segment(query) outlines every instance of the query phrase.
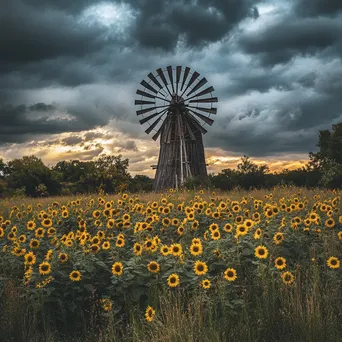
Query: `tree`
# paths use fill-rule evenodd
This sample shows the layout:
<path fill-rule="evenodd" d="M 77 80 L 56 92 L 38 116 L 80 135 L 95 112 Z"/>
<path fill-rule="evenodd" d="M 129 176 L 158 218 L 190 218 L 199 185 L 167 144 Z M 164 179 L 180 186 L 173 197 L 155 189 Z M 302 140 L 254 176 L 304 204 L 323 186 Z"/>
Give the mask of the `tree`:
<path fill-rule="evenodd" d="M 150 177 L 143 175 L 135 175 L 134 177 L 130 179 L 128 189 L 131 192 L 148 192 L 152 191 L 153 179 L 150 178 Z"/>
<path fill-rule="evenodd" d="M 329 187 L 342 187 L 342 123 L 332 125 L 332 131 L 324 130 L 319 132 L 319 137 L 317 146 L 319 147 L 319 151 L 316 153 L 310 152 L 309 155 L 310 159 L 309 166 L 314 169 L 319 170 L 322 174 L 320 184 Z"/>
<path fill-rule="evenodd" d="M 8 187 L 14 189 L 25 189 L 25 195 L 36 197 L 42 195 L 42 189 L 44 189 L 43 194 L 46 195 L 57 195 L 60 189 L 60 185 L 53 171 L 43 164 L 42 160 L 34 156 L 25 156 L 19 159 L 15 159 L 8 162 L 4 170 L 4 175 Z"/>
<path fill-rule="evenodd" d="M 127 159 L 122 160 L 122 154 L 117 156 L 105 156 L 100 158 L 95 162 L 95 166 L 98 171 L 99 183 L 102 187 L 105 192 L 110 193 L 118 192 L 123 190 L 127 188 L 129 181 L 131 177 L 127 170 L 129 165 L 129 160 Z"/>

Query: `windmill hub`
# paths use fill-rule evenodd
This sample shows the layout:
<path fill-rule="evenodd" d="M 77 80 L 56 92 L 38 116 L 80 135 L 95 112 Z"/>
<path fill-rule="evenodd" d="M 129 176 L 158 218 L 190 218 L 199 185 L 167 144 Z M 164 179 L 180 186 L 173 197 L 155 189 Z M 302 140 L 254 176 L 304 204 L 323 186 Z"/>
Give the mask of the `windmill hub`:
<path fill-rule="evenodd" d="M 175 94 L 177 95 L 173 95 L 170 102 L 170 109 L 174 110 L 172 111 L 180 113 L 185 110 L 185 105 L 184 98 Z"/>
<path fill-rule="evenodd" d="M 218 101 L 217 97 L 212 97 L 214 87 L 202 88 L 208 82 L 204 77 L 199 79 L 200 74 L 196 71 L 192 73 L 189 67 L 178 66 L 174 69 L 169 65 L 165 70 L 157 69 L 156 74 L 148 73 L 149 82 L 144 80 L 140 83 L 144 88 L 135 92 L 142 97 L 135 101 L 135 105 L 141 105 L 140 110 L 137 110 L 137 115 L 142 115 L 141 124 L 149 123 L 149 127 L 144 131 L 148 134 L 155 130 L 152 140 L 157 140 L 160 135 L 160 150 L 154 185 L 155 190 L 166 188 L 178 188 L 188 179 L 192 177 L 198 177 L 204 184 L 208 182 L 202 135 L 207 132 L 203 125 L 212 125 L 214 121 L 209 115 L 217 113 L 217 109 L 212 104 Z"/>

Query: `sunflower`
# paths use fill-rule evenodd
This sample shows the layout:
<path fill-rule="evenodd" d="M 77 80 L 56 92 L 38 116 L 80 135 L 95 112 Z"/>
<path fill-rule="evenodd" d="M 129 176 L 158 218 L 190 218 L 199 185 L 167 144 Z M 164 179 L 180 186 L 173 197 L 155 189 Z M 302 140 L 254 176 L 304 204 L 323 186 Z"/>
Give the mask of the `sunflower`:
<path fill-rule="evenodd" d="M 233 228 L 233 227 L 230 223 L 226 223 L 223 228 L 224 231 L 227 232 L 231 232 Z"/>
<path fill-rule="evenodd" d="M 43 238 L 45 233 L 45 228 L 44 230 L 41 226 L 40 228 L 36 229 L 35 233 L 35 237 L 39 238 Z"/>
<path fill-rule="evenodd" d="M 166 207 L 162 208 L 162 213 L 166 215 L 168 215 L 170 212 L 170 208 L 169 207 Z"/>
<path fill-rule="evenodd" d="M 287 271 L 283 273 L 282 272 L 281 277 L 283 281 L 286 285 L 291 285 L 294 281 L 294 276 L 291 272 Z"/>
<path fill-rule="evenodd" d="M 123 266 L 121 262 L 115 262 L 112 266 L 112 274 L 114 275 L 121 276 L 123 272 Z"/>
<path fill-rule="evenodd" d="M 218 230 L 219 228 L 218 224 L 214 223 L 209 226 L 209 230 L 212 232 Z"/>
<path fill-rule="evenodd" d="M 80 281 L 81 279 L 81 272 L 77 270 L 73 270 L 69 275 L 69 279 L 72 281 Z"/>
<path fill-rule="evenodd" d="M 92 214 L 93 218 L 97 219 L 98 218 L 100 217 L 101 213 L 99 210 L 94 210 Z"/>
<path fill-rule="evenodd" d="M 193 269 L 196 275 L 200 276 L 206 274 L 208 271 L 208 267 L 206 263 L 201 261 L 197 260 L 194 265 Z"/>
<path fill-rule="evenodd" d="M 152 261 L 148 263 L 147 268 L 149 272 L 154 273 L 158 273 L 160 270 L 160 264 L 158 262 Z"/>
<path fill-rule="evenodd" d="M 342 231 L 339 231 L 337 235 L 338 235 L 338 238 L 341 242 L 342 240 Z"/>
<path fill-rule="evenodd" d="M 327 265 L 332 269 L 338 269 L 340 266 L 340 260 L 336 257 L 332 257 L 334 256 L 330 257 L 327 261 Z"/>
<path fill-rule="evenodd" d="M 43 225 L 41 226 L 48 228 L 52 226 L 52 220 L 49 218 L 44 219 L 41 223 Z"/>
<path fill-rule="evenodd" d="M 333 228 L 335 226 L 335 222 L 333 218 L 330 218 L 325 221 L 325 226 L 329 228 Z"/>
<path fill-rule="evenodd" d="M 155 309 L 154 309 L 150 306 L 148 306 L 145 312 L 145 318 L 147 322 L 152 322 L 155 316 Z"/>
<path fill-rule="evenodd" d="M 234 213 L 236 213 L 240 211 L 241 209 L 239 205 L 233 205 L 232 209 Z"/>
<path fill-rule="evenodd" d="M 189 247 L 190 251 L 190 252 L 193 256 L 197 256 L 202 254 L 203 250 L 203 248 L 201 244 L 191 244 L 190 249 Z"/>
<path fill-rule="evenodd" d="M 35 222 L 33 221 L 28 221 L 26 226 L 28 230 L 34 230 L 36 226 Z"/>
<path fill-rule="evenodd" d="M 116 244 L 116 246 L 120 248 L 124 247 L 125 243 L 125 240 L 123 239 L 117 239 Z"/>
<path fill-rule="evenodd" d="M 178 227 L 177 230 L 177 235 L 181 236 L 181 234 L 182 236 L 184 232 L 184 228 L 182 225 Z"/>
<path fill-rule="evenodd" d="M 168 246 L 166 245 L 162 245 L 160 248 L 160 253 L 164 256 L 166 256 L 170 254 L 170 250 Z"/>
<path fill-rule="evenodd" d="M 178 274 L 174 273 L 172 273 L 168 278 L 168 285 L 171 287 L 175 287 L 179 286 L 180 282 Z"/>
<path fill-rule="evenodd" d="M 68 259 L 68 254 L 61 252 L 63 253 L 60 253 L 58 257 L 59 257 L 60 262 L 65 263 Z"/>
<path fill-rule="evenodd" d="M 201 281 L 201 284 L 202 288 L 207 289 L 209 289 L 211 287 L 211 283 L 209 279 L 205 279 Z"/>
<path fill-rule="evenodd" d="M 47 232 L 49 237 L 52 235 L 56 234 L 56 229 L 52 227 L 50 228 L 49 228 Z"/>
<path fill-rule="evenodd" d="M 284 234 L 280 232 L 278 232 L 274 235 L 273 240 L 276 245 L 279 245 L 283 240 L 284 242 Z"/>
<path fill-rule="evenodd" d="M 191 221 L 193 221 L 195 218 L 194 213 L 192 212 L 186 215 L 188 220 Z"/>
<path fill-rule="evenodd" d="M 168 227 L 170 225 L 171 221 L 170 219 L 166 217 L 167 218 L 163 218 L 162 221 L 163 226 Z"/>
<path fill-rule="evenodd" d="M 19 236 L 18 239 L 19 242 L 24 243 L 26 240 L 26 236 L 23 234 Z M 1 238 L 1 234 L 0 236 Z"/>
<path fill-rule="evenodd" d="M 259 221 L 260 219 L 260 214 L 258 212 L 254 212 L 256 213 L 253 213 L 252 217 L 255 221 Z"/>
<path fill-rule="evenodd" d="M 115 224 L 115 220 L 111 218 L 111 219 L 108 220 L 106 225 L 108 229 L 109 229 L 113 228 Z"/>
<path fill-rule="evenodd" d="M 219 240 L 221 237 L 220 231 L 213 231 L 212 233 L 211 231 L 211 236 L 212 240 Z"/>
<path fill-rule="evenodd" d="M 252 220 L 248 219 L 244 221 L 244 225 L 248 228 L 250 228 L 254 226 L 254 222 Z"/>
<path fill-rule="evenodd" d="M 275 259 L 275 267 L 279 270 L 281 270 L 285 268 L 286 266 L 286 259 L 282 257 L 279 257 Z"/>
<path fill-rule="evenodd" d="M 256 229 L 256 230 L 254 234 L 254 239 L 260 239 L 262 234 L 262 232 L 260 228 Z"/>
<path fill-rule="evenodd" d="M 192 240 L 192 244 L 202 244 L 201 240 L 198 238 L 193 238 Z"/>
<path fill-rule="evenodd" d="M 260 259 L 266 259 L 268 255 L 268 251 L 266 247 L 264 246 L 259 246 L 255 248 L 255 256 Z"/>
<path fill-rule="evenodd" d="M 236 229 L 236 235 L 239 236 L 241 235 L 242 236 L 246 235 L 248 232 L 248 228 L 243 224 L 239 224 Z"/>
<path fill-rule="evenodd" d="M 8 239 L 12 241 L 16 240 L 16 234 L 14 232 L 10 232 L 7 237 L 8 237 Z"/>
<path fill-rule="evenodd" d="M 30 248 L 35 249 L 39 248 L 40 244 L 39 240 L 35 239 L 31 239 L 30 244 L 29 243 Z"/>
<path fill-rule="evenodd" d="M 39 266 L 39 273 L 43 275 L 47 275 L 48 274 L 51 272 L 51 267 L 50 263 L 45 261 L 46 262 L 42 262 Z"/>
<path fill-rule="evenodd" d="M 136 256 L 140 256 L 142 254 L 143 246 L 139 243 L 135 243 L 133 246 L 133 251 Z"/>
<path fill-rule="evenodd" d="M 238 224 L 242 222 L 243 220 L 243 216 L 240 215 L 235 218 L 235 223 L 239 223 Z"/>
<path fill-rule="evenodd" d="M 224 278 L 228 281 L 235 281 L 237 278 L 237 273 L 235 269 L 233 268 L 227 268 L 224 273 Z"/>
<path fill-rule="evenodd" d="M 24 255 L 25 263 L 29 265 L 34 265 L 36 262 L 36 256 L 32 253 L 34 252 L 28 252 L 28 253 Z"/>
<path fill-rule="evenodd" d="M 172 244 L 170 248 L 170 253 L 174 256 L 180 256 L 182 253 L 182 248 L 181 244 Z"/>

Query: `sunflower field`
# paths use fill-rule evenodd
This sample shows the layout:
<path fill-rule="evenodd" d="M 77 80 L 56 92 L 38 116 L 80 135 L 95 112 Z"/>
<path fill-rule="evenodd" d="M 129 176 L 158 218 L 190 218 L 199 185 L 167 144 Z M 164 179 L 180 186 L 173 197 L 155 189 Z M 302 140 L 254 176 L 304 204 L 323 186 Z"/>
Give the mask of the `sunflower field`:
<path fill-rule="evenodd" d="M 271 192 L 261 191 L 218 193 L 206 191 L 191 192 L 171 190 L 163 194 L 143 194 L 139 196 L 123 193 L 113 196 L 91 196 L 76 198 L 58 198 L 16 201 L 3 200 L 0 204 L 0 331 L 1 341 L 264 341 L 342 341 L 342 279 L 341 275 L 342 217 L 341 192 L 325 190 L 308 190 L 288 187 L 275 189 Z"/>

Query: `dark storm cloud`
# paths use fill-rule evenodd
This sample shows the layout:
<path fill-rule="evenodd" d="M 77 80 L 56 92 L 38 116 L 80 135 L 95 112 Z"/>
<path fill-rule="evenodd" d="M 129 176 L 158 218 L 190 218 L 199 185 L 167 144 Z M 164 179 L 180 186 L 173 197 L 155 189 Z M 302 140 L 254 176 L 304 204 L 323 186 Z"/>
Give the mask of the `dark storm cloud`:
<path fill-rule="evenodd" d="M 105 30 L 98 26 L 88 27 L 77 22 L 75 18 L 64 12 L 48 9 L 36 8 L 22 3 L 18 0 L 11 0 L 1 7 L 0 18 L 1 25 L 0 36 L 1 49 L 0 59 L 1 71 L 18 70 L 18 65 L 49 59 L 62 56 L 77 57 L 81 57 L 86 55 L 101 48 L 106 40 L 105 35 Z"/>
<path fill-rule="evenodd" d="M 313 55 L 324 50 L 335 46 L 338 51 L 342 43 L 342 39 L 338 32 L 342 33 L 342 23 L 341 19 L 324 17 L 314 18 L 296 18 L 291 15 L 281 18 L 281 20 L 254 32 L 249 32 L 241 35 L 238 39 L 240 46 L 246 53 L 256 55 L 264 65 L 271 65 L 288 62 L 293 57 L 298 56 Z"/>
<path fill-rule="evenodd" d="M 0 106 L 0 115 L 1 119 L 0 134 L 0 143 L 17 142 L 22 142 L 32 138 L 35 135 L 54 134 L 59 133 L 80 131 L 92 128 L 95 124 L 80 120 L 82 118 L 66 118 L 55 116 L 57 109 L 53 106 L 40 103 L 28 107 L 24 105 L 15 106 L 9 105 Z"/>
<path fill-rule="evenodd" d="M 335 15 L 340 12 L 342 12 L 342 2 L 339 0 L 309 0 L 311 1 L 303 0 L 296 0 L 295 3 L 294 9 L 298 14 L 306 16 L 310 16 L 331 15 Z"/>
<path fill-rule="evenodd" d="M 142 46 L 160 48 L 164 50 L 170 50 L 174 49 L 179 39 L 183 40 L 187 46 L 194 47 L 198 47 L 208 42 L 214 42 L 219 40 L 226 36 L 235 25 L 248 16 L 252 16 L 257 17 L 257 9 L 253 5 L 257 1 L 247 0 L 234 0 L 230 1 L 214 0 L 201 0 L 197 1 L 181 0 L 166 0 L 166 1 L 154 0 L 134 1 L 129 2 L 138 12 L 137 20 L 133 32 L 133 34 Z"/>
<path fill-rule="evenodd" d="M 148 71 L 171 64 L 194 64 L 200 73 L 208 78 L 217 91 L 219 111 L 216 119 L 205 138 L 208 147 L 219 147 L 236 154 L 265 155 L 288 152 L 307 152 L 315 147 L 318 129 L 328 128 L 341 116 L 342 70 L 341 64 L 342 48 L 342 0 L 279 0 L 275 1 L 229 0 L 127 0 L 106 2 L 125 6 L 130 13 L 122 13 L 122 19 L 132 18 L 122 32 L 116 30 L 117 22 L 107 26 L 95 21 L 91 22 L 83 16 L 88 7 L 102 3 L 94 0 L 5 0 L 0 9 L 0 144 L 11 142 L 23 142 L 51 134 L 82 131 L 104 126 L 110 123 L 114 130 L 122 131 L 131 139 L 115 146 L 123 151 L 136 151 L 137 147 L 132 139 L 149 139 L 137 121 L 132 103 L 136 86 Z M 72 146 L 80 144 L 88 154 L 78 156 L 92 159 L 91 142 L 95 139 L 107 139 L 102 133 L 89 132 L 82 137 L 76 135 L 63 139 L 46 140 L 46 144 Z M 276 11 L 263 15 L 261 5 L 277 6 Z M 98 146 L 97 153 L 101 153 L 103 146 Z M 305 63 L 312 63 L 309 69 Z"/>

